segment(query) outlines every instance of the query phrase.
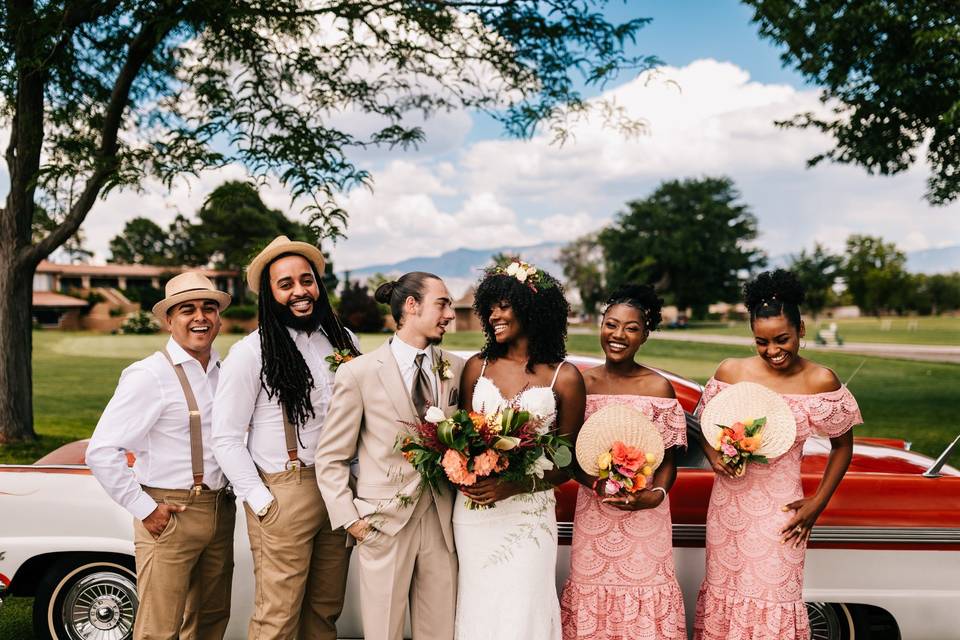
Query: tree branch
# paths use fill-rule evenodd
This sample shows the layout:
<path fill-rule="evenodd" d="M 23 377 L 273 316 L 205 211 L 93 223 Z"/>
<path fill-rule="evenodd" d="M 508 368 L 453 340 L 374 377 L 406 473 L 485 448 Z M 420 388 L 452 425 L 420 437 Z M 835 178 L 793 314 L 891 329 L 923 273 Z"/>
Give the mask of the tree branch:
<path fill-rule="evenodd" d="M 127 58 L 119 73 L 104 115 L 104 120 L 101 130 L 101 139 L 95 160 L 95 169 L 80 195 L 71 207 L 64 220 L 36 245 L 27 248 L 23 258 L 36 265 L 73 235 L 79 228 L 109 177 L 117 170 L 118 134 L 131 89 L 136 78 L 156 47 L 167 35 L 178 20 L 177 16 L 161 17 L 154 21 L 145 23 L 130 45 Z"/>

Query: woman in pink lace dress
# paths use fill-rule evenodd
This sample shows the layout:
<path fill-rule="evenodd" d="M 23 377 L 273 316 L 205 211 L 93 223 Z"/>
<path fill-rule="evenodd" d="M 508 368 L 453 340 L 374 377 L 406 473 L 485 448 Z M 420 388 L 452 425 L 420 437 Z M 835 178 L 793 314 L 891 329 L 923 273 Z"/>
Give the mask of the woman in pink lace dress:
<path fill-rule="evenodd" d="M 744 289 L 758 356 L 724 361 L 706 386 L 701 402 L 705 405 L 728 385 L 743 381 L 757 382 L 783 395 L 797 421 L 796 439 L 790 451 L 766 464 L 750 464 L 743 477 L 735 477 L 730 467 L 722 463 L 716 451 L 701 439 L 701 444 L 716 473 L 707 516 L 706 575 L 698 595 L 694 638 L 700 640 L 808 640 L 810 632 L 802 591 L 805 549 L 813 525 L 835 491 L 851 460 L 853 438 L 851 428 L 862 421 L 856 400 L 831 370 L 799 356 L 800 342 L 805 333 L 799 310 L 804 291 L 791 273 L 781 270 L 762 273 Z M 800 471 L 803 442 L 815 434 L 830 438 L 832 449 L 821 483 L 813 496 L 803 497 Z"/>
<path fill-rule="evenodd" d="M 659 323 L 662 303 L 650 287 L 628 286 L 615 293 L 608 302 L 601 329 L 601 345 L 606 355 L 606 363 L 584 373 L 587 395 L 586 416 L 609 404 L 625 403 L 645 413 L 661 431 L 666 449 L 663 463 L 658 467 L 649 488 L 622 498 L 600 498 L 590 487 L 596 479 L 582 474 L 575 514 L 570 576 L 561 594 L 561 613 L 564 639 L 622 640 L 686 639 L 682 596 L 674 573 L 670 511 L 667 494 L 675 478 L 674 448 L 686 445 L 686 421 L 670 383 L 658 373 L 634 362 L 635 353 Z"/>

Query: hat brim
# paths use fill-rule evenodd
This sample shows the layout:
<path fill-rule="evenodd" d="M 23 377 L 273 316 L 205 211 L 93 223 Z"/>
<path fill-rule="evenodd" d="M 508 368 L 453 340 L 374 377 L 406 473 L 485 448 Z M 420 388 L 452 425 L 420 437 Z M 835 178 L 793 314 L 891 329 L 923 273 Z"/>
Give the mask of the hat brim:
<path fill-rule="evenodd" d="M 154 316 L 159 320 L 166 321 L 168 310 L 177 305 L 192 300 L 211 300 L 217 302 L 221 313 L 230 305 L 232 298 L 230 294 L 217 290 L 208 290 L 198 289 L 178 293 L 159 301 L 152 309 Z"/>
<path fill-rule="evenodd" d="M 654 462 L 649 465 L 655 470 L 662 462 L 665 451 L 662 435 L 649 418 L 635 408 L 622 404 L 614 404 L 602 408 L 593 413 L 584 423 L 577 436 L 575 451 L 578 464 L 588 474 L 596 477 L 599 473 L 598 457 L 611 449 L 614 443 L 618 441 L 647 453 L 654 455 Z"/>
<path fill-rule="evenodd" d="M 761 432 L 761 444 L 756 453 L 772 459 L 785 453 L 794 445 L 797 430 L 796 419 L 790 407 L 780 394 L 762 385 L 751 382 L 739 382 L 723 389 L 707 403 L 700 417 L 701 430 L 709 445 L 714 447 L 721 432 L 720 425 L 729 426 L 739 421 L 766 417 L 766 422 Z"/>
<path fill-rule="evenodd" d="M 297 241 L 289 241 L 289 242 L 270 245 L 266 248 L 251 261 L 246 270 L 247 287 L 254 293 L 259 293 L 260 281 L 263 269 L 278 257 L 284 254 L 293 254 L 300 255 L 309 261 L 316 268 L 318 276 L 322 278 L 325 272 L 325 261 L 321 251 L 316 247 L 308 243 Z"/>

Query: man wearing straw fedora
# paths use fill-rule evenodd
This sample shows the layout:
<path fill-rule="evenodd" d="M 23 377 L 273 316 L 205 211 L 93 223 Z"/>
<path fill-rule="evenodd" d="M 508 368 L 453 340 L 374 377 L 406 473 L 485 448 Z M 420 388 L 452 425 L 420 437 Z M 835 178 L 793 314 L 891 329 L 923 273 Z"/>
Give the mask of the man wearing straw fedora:
<path fill-rule="evenodd" d="M 351 335 L 343 328 L 332 309 L 321 280 L 325 267 L 323 256 L 315 246 L 279 236 L 251 261 L 246 271 L 248 288 L 258 294 L 259 328 L 234 345 L 224 363 L 215 404 L 213 431 L 215 455 L 244 503 L 256 579 L 254 612 L 248 630 L 250 639 L 336 638 L 336 621 L 342 609 L 349 557 L 344 530 L 333 531 L 317 483 L 313 463 L 320 431 L 329 406 L 337 357 L 359 355 Z"/>
<path fill-rule="evenodd" d="M 172 333 L 164 348 L 123 370 L 116 391 L 102 414 L 86 451 L 86 462 L 108 495 L 133 515 L 139 606 L 134 625 L 135 640 L 223 639 L 230 612 L 235 504 L 226 479 L 213 454 L 211 444 L 212 405 L 220 371 L 219 355 L 211 346 L 221 327 L 220 312 L 230 304 L 230 295 L 216 289 L 209 279 L 197 272 L 185 272 L 166 283 L 165 297 L 152 308 L 155 315 Z M 137 457 L 132 470 L 128 467 L 126 451 Z"/>

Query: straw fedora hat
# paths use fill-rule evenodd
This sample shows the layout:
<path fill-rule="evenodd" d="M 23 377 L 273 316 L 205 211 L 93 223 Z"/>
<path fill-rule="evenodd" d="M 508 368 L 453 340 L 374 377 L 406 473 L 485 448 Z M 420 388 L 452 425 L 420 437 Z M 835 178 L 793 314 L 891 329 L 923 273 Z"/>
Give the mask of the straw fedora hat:
<path fill-rule="evenodd" d="M 165 284 L 165 298 L 155 304 L 152 309 L 153 314 L 161 321 L 166 320 L 167 311 L 172 307 L 185 301 L 201 299 L 214 301 L 218 303 L 221 312 L 228 307 L 231 301 L 230 294 L 216 289 L 212 282 L 205 276 L 196 271 L 187 271 L 172 278 Z"/>
<path fill-rule="evenodd" d="M 598 410 L 586 420 L 577 436 L 576 445 L 576 455 L 579 465 L 586 473 L 596 476 L 600 472 L 597 463 L 598 456 L 610 450 L 614 442 L 619 441 L 655 456 L 655 460 L 650 466 L 655 470 L 661 463 L 664 456 L 664 445 L 661 433 L 647 416 L 634 408 L 623 404 L 613 404 Z"/>
<path fill-rule="evenodd" d="M 787 452 L 794 444 L 797 429 L 795 417 L 789 406 L 781 395 L 760 384 L 749 382 L 741 382 L 726 387 L 708 402 L 701 415 L 701 429 L 710 446 L 714 446 L 721 431 L 720 425 L 729 426 L 739 421 L 766 417 L 767 421 L 760 432 L 761 444 L 756 453 L 771 459 L 775 458 Z"/>
<path fill-rule="evenodd" d="M 325 270 L 325 261 L 321 252 L 315 245 L 298 241 L 291 241 L 286 235 L 280 235 L 272 241 L 251 261 L 246 270 L 247 285 L 252 292 L 259 293 L 260 280 L 263 269 L 277 257 L 283 254 L 294 254 L 301 255 L 315 266 L 318 276 L 322 277 Z"/>

